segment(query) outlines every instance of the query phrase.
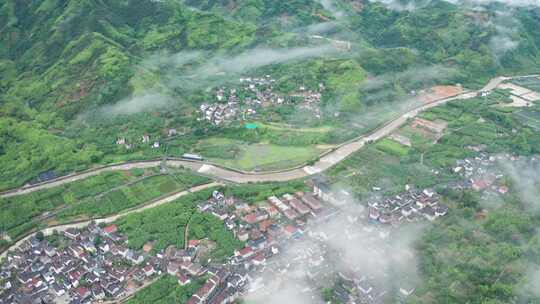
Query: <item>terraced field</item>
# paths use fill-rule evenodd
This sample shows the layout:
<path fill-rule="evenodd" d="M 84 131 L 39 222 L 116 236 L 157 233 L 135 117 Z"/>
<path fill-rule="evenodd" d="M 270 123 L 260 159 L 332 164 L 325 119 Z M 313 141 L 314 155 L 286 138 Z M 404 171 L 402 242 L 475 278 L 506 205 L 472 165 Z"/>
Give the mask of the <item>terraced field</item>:
<path fill-rule="evenodd" d="M 514 112 L 515 117 L 517 117 L 521 122 L 538 131 L 540 131 L 540 111 L 534 110 L 522 110 L 520 111 Z"/>

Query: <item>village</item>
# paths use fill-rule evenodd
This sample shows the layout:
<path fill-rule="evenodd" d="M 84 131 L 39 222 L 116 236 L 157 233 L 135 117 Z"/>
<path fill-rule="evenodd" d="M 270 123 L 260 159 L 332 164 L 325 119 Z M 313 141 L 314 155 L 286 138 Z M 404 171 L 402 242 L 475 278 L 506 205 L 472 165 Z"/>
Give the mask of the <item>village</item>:
<path fill-rule="evenodd" d="M 456 164 L 451 168 L 452 172 L 460 176 L 460 180 L 449 186 L 454 189 L 471 189 L 477 192 L 483 193 L 485 195 L 506 195 L 509 191 L 510 174 L 512 170 L 516 170 L 521 166 L 531 166 L 540 163 L 540 156 L 537 155 L 528 157 L 511 155 L 506 153 L 493 155 L 484 151 L 485 146 L 474 146 L 468 148 L 478 153 L 477 156 L 456 161 Z"/>
<path fill-rule="evenodd" d="M 201 240 L 188 240 L 184 248 L 169 247 L 152 255 L 150 246 L 144 246 L 142 252 L 129 249 L 127 239 L 118 233 L 116 225 L 100 226 L 92 224 L 83 229 L 70 228 L 57 237 L 58 248 L 36 235 L 28 240 L 19 248 L 9 253 L 0 273 L 4 287 L 0 297 L 4 303 L 85 303 L 114 301 L 128 297 L 160 276 L 166 273 L 176 277 L 179 284 L 185 285 L 202 276 L 208 277 L 207 281 L 191 298 L 188 303 L 229 303 L 238 297 L 270 289 L 270 282 L 265 280 L 267 265 L 272 264 L 272 271 L 285 271 L 296 264 L 317 260 L 319 268 L 314 268 L 304 276 L 312 281 L 322 273 L 314 269 L 326 269 L 321 275 L 333 280 L 340 278 L 339 282 L 360 284 L 345 294 L 341 288 L 334 289 L 342 297 L 371 299 L 369 303 L 376 303 L 373 288 L 365 278 L 351 276 L 352 270 L 345 271 L 348 275 L 345 281 L 343 271 L 338 271 L 323 263 L 326 251 L 309 249 L 313 246 L 324 247 L 324 232 L 312 228 L 342 214 L 342 197 L 338 198 L 322 178 L 316 178 L 308 182 L 314 191 L 268 197 L 267 201 L 252 205 L 232 197 L 225 197 L 220 191 L 214 191 L 211 198 L 198 204 L 199 211 L 210 213 L 222 220 L 226 228 L 246 246 L 236 251 L 227 262 L 219 264 L 201 264 L 198 257 L 202 249 Z M 364 229 L 374 238 L 385 239 L 401 222 L 425 219 L 432 220 L 448 212 L 438 201 L 437 195 L 426 190 L 418 192 L 412 190 L 396 198 L 370 202 L 368 208 L 359 208 L 357 213 L 347 213 L 348 225 L 357 226 L 360 221 L 366 224 Z M 280 253 L 289 249 L 296 242 L 307 242 L 294 262 L 280 263 Z M 358 236 L 346 234 L 352 240 Z"/>
<path fill-rule="evenodd" d="M 175 277 L 181 286 L 205 278 L 205 284 L 190 298 L 188 303 L 230 303 L 241 297 L 268 295 L 290 284 L 315 300 L 321 289 L 331 287 L 331 298 L 344 303 L 383 303 L 391 293 L 406 298 L 415 292 L 414 283 L 406 279 L 391 286 L 381 283 L 381 277 L 390 277 L 383 260 L 371 262 L 378 271 L 367 271 L 366 265 L 349 265 L 335 247 L 335 241 L 371 244 L 362 248 L 363 252 L 375 257 L 390 251 L 405 256 L 412 253 L 394 247 L 389 240 L 399 236 L 403 228 L 412 223 L 430 222 L 446 215 L 450 211 L 433 188 L 421 189 L 407 185 L 403 192 L 390 196 L 380 194 L 382 189 L 374 187 L 375 194 L 361 204 L 353 203 L 354 197 L 347 191 L 334 189 L 326 178 L 318 175 L 305 182 L 311 191 L 269 197 L 263 202 L 251 203 L 214 191 L 209 199 L 198 203 L 198 212 L 209 213 L 223 221 L 223 226 L 245 245 L 223 263 L 209 262 L 200 258 L 210 249 L 203 240 L 187 239 L 184 248 L 169 247 L 153 253 L 151 244 L 147 244 L 139 251 L 130 249 L 128 240 L 118 232 L 116 224 L 106 226 L 93 224 L 81 229 L 70 228 L 56 235 L 56 241 L 41 237 L 37 234 L 9 253 L 0 268 L 0 280 L 2 287 L 0 297 L 1 303 L 78 303 L 113 302 L 128 298 L 166 273 Z M 441 187 L 460 190 L 469 189 L 486 194 L 506 195 L 509 190 L 506 165 L 540 161 L 538 156 L 526 158 L 506 154 L 492 155 L 484 151 L 484 146 L 467 147 L 477 156 L 456 161 L 455 165 L 447 169 L 459 178 Z M 340 222 L 339 229 L 330 229 L 330 224 Z"/>
<path fill-rule="evenodd" d="M 345 216 L 344 234 L 347 241 L 353 241 L 359 237 L 376 239 L 383 243 L 393 233 L 399 234 L 399 223 L 416 222 L 426 219 L 432 221 L 448 212 L 448 208 L 439 202 L 439 197 L 427 189 L 423 191 L 410 190 L 406 193 L 393 199 L 383 199 L 371 202 L 368 208 L 355 208 L 354 212 L 343 212 L 345 197 L 330 190 L 330 186 L 320 177 L 307 182 L 314 189 L 308 193 L 301 192 L 269 197 L 266 201 L 251 205 L 216 192 L 210 200 L 199 203 L 199 210 L 210 213 L 224 221 L 226 228 L 232 231 L 237 238 L 247 244 L 244 248 L 237 250 L 227 264 L 222 266 L 229 271 L 229 276 L 242 281 L 241 285 L 226 284 L 227 279 L 212 278 L 195 294 L 191 298 L 188 303 L 229 303 L 238 296 L 249 297 L 254 294 L 269 294 L 283 287 L 276 284 L 276 278 L 285 277 L 289 274 L 299 275 L 294 268 L 302 268 L 300 288 L 305 293 L 317 294 L 323 283 L 335 282 L 334 295 L 344 303 L 378 303 L 390 291 L 384 286 L 378 286 L 376 280 L 371 281 L 363 272 L 362 268 L 349 268 L 336 267 L 339 256 L 329 257 L 333 248 L 326 243 L 334 232 L 325 231 L 326 224 Z M 399 294 L 404 297 L 411 295 L 415 288 L 405 281 L 399 289 Z M 404 207 L 410 206 L 410 213 L 404 212 Z M 372 210 L 378 210 L 379 216 L 374 216 Z M 365 248 L 366 251 L 382 249 L 378 248 Z M 357 233 L 358 227 L 362 227 L 362 233 Z M 392 250 L 391 245 L 384 250 Z M 296 242 L 302 246 L 295 246 Z"/>
<path fill-rule="evenodd" d="M 213 125 L 218 126 L 222 126 L 234 121 L 240 120 L 244 121 L 253 119 L 257 114 L 259 109 L 293 103 L 298 105 L 298 108 L 312 113 L 314 117 L 321 118 L 321 112 L 319 106 L 321 95 L 325 88 L 321 82 L 316 91 L 310 90 L 303 86 L 299 87 L 297 91 L 285 96 L 275 92 L 273 87 L 275 80 L 268 74 L 263 77 L 252 77 L 240 78 L 238 82 L 242 85 L 239 89 L 235 88 L 220 87 L 215 92 L 215 101 L 206 102 L 200 105 L 200 114 L 199 121 L 207 121 Z"/>

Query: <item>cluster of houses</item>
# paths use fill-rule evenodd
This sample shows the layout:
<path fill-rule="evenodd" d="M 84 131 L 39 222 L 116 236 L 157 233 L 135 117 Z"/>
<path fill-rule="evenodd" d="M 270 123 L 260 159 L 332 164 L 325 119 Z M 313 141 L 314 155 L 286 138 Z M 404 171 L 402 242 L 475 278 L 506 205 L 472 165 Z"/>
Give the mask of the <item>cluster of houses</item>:
<path fill-rule="evenodd" d="M 524 157 L 515 156 L 507 154 L 492 155 L 483 151 L 483 147 L 474 146 L 469 148 L 477 152 L 477 156 L 456 161 L 456 164 L 452 167 L 452 171 L 462 177 L 461 181 L 451 186 L 457 189 L 471 189 L 475 191 L 501 195 L 505 195 L 509 192 L 507 172 L 506 166 L 512 167 L 515 164 L 523 164 L 529 162 L 529 164 L 535 163 L 540 163 L 540 156 Z"/>
<path fill-rule="evenodd" d="M 58 243 L 56 247 L 45 239 L 40 239 L 36 236 L 32 236 L 18 248 L 9 252 L 0 269 L 0 281 L 2 285 L 0 291 L 0 303 L 89 303 L 101 300 L 112 300 L 121 298 L 128 293 L 135 290 L 146 281 L 150 280 L 159 272 L 160 266 L 159 260 L 150 257 L 144 258 L 143 253 L 127 248 L 127 239 L 119 234 L 115 225 L 100 227 L 92 223 L 83 229 L 70 228 L 56 236 Z"/>
<path fill-rule="evenodd" d="M 381 221 L 370 219 L 367 209 L 356 206 L 350 210 L 343 204 L 338 204 L 339 200 L 347 199 L 347 194 L 330 191 L 330 187 L 323 184 L 322 179 L 312 181 L 313 193 L 301 193 L 279 197 L 272 197 L 262 204 L 262 209 L 252 210 L 244 220 L 254 221 L 260 212 L 270 205 L 280 213 L 281 230 L 285 235 L 275 234 L 273 229 L 268 229 L 266 237 L 266 249 L 257 247 L 258 242 L 249 235 L 246 248 L 237 251 L 233 263 L 244 263 L 249 265 L 250 285 L 244 294 L 263 300 L 285 289 L 291 289 L 313 299 L 313 303 L 321 303 L 321 290 L 331 285 L 331 302 L 350 303 L 384 303 L 394 291 L 400 297 L 407 297 L 415 291 L 414 285 L 405 279 L 400 280 L 395 287 L 381 283 L 380 277 L 388 277 L 389 266 L 384 257 L 388 255 L 380 251 L 390 252 L 394 255 L 400 255 L 404 258 L 412 253 L 394 247 L 387 240 L 393 232 L 399 237 L 400 230 L 390 225 L 385 225 Z M 362 247 L 363 255 L 372 257 L 368 265 L 351 265 L 343 262 L 345 254 L 335 247 L 336 243 L 343 244 L 347 243 Z M 382 211 L 383 200 L 378 204 Z M 306 206 L 294 203 L 294 199 Z M 307 218 L 302 218 L 300 214 L 306 214 Z M 294 213 L 286 214 L 292 209 Z"/>
<path fill-rule="evenodd" d="M 200 203 L 198 207 L 201 212 L 208 212 L 223 220 L 225 227 L 233 233 L 235 237 L 244 243 L 244 247 L 235 251 L 234 256 L 229 259 L 226 264 L 221 265 L 221 269 L 228 269 L 222 275 L 217 277 L 211 276 L 205 284 L 190 299 L 188 303 L 229 303 L 237 297 L 251 293 L 255 289 L 261 278 L 255 278 L 257 271 L 265 268 L 268 261 L 279 254 L 281 249 L 288 246 L 289 242 L 301 238 L 307 227 L 307 220 L 325 218 L 333 213 L 319 199 L 310 193 L 285 194 L 279 197 L 275 196 L 270 197 L 265 201 L 252 205 L 232 197 L 225 197 L 221 192 L 215 191 L 210 199 Z M 229 281 L 233 280 L 234 284 Z"/>
<path fill-rule="evenodd" d="M 140 252 L 128 248 L 127 239 L 118 234 L 115 224 L 103 227 L 92 224 L 83 229 L 68 229 L 63 232 L 57 247 L 53 247 L 49 242 L 32 237 L 19 248 L 8 253 L 5 263 L 1 266 L 0 279 L 1 286 L 0 301 L 8 303 L 85 303 L 123 299 L 165 273 L 176 277 L 180 285 L 186 285 L 203 277 L 207 280 L 191 297 L 187 303 L 232 303 L 236 298 L 260 292 L 272 292 L 272 281 L 278 276 L 296 273 L 293 268 L 302 266 L 304 279 L 301 288 L 316 293 L 321 287 L 320 282 L 336 281 L 332 296 L 343 302 L 379 303 L 388 291 L 358 269 L 345 269 L 336 267 L 340 256 L 328 246 L 329 232 L 320 227 L 337 216 L 344 216 L 347 229 L 338 233 L 352 241 L 359 237 L 363 239 L 385 239 L 396 224 L 402 221 L 414 221 L 424 218 L 432 220 L 447 213 L 447 208 L 440 203 L 437 195 L 429 190 L 419 191 L 411 190 L 391 198 L 381 198 L 369 202 L 367 208 L 360 208 L 353 212 L 344 212 L 339 202 L 347 199 L 348 193 L 334 193 L 323 180 L 313 179 L 313 192 L 301 192 L 268 197 L 265 201 L 251 204 L 233 197 L 227 197 L 219 191 L 214 191 L 209 199 L 198 204 L 198 210 L 215 215 L 244 245 L 233 254 L 225 263 L 201 264 L 200 259 L 204 241 L 188 240 L 182 249 L 171 246 L 152 255 L 152 243 L 146 244 Z M 399 292 L 406 296 L 413 292 L 414 288 L 402 287 Z M 363 235 L 354 232 L 362 223 L 366 224 Z M 293 244 L 306 243 L 296 248 Z"/>
<path fill-rule="evenodd" d="M 353 242 L 360 237 L 365 241 L 371 238 L 375 242 L 385 242 L 395 225 L 401 221 L 417 221 L 425 218 L 432 220 L 449 212 L 447 208 L 440 203 L 438 195 L 427 190 L 419 192 L 411 190 L 395 197 L 371 202 L 368 208 L 356 208 L 354 212 L 344 212 L 343 206 L 337 202 L 346 199 L 346 193 L 338 194 L 331 191 L 329 185 L 324 185 L 321 179 L 312 180 L 313 191 L 309 193 L 302 192 L 269 197 L 266 201 L 250 204 L 215 191 L 210 199 L 197 205 L 200 211 L 210 213 L 222 220 L 226 228 L 245 244 L 243 248 L 236 250 L 234 254 L 223 267 L 228 269 L 229 275 L 243 279 L 241 285 L 234 285 L 227 283 L 227 279 L 212 278 L 190 299 L 189 303 L 229 303 L 237 297 L 261 293 L 266 295 L 281 291 L 282 285 L 275 283 L 291 274 L 296 280 L 300 272 L 303 278 L 295 289 L 312 294 L 320 294 L 321 284 L 335 280 L 332 296 L 344 303 L 382 303 L 389 291 L 387 287 L 377 285 L 377 280 L 365 274 L 365 269 L 355 269 L 338 267 L 341 256 L 328 245 L 329 238 L 338 237 L 331 234 L 338 233 L 347 240 Z M 336 217 L 344 218 L 344 231 L 326 231 L 324 227 Z M 414 288 L 402 281 L 397 293 L 405 298 L 414 292 Z M 378 217 L 370 210 L 378 210 Z M 363 227 L 362 233 L 358 233 L 359 227 Z M 379 252 L 374 252 L 372 256 L 378 256 Z M 226 296 L 228 300 L 221 302 Z M 219 295 L 219 301 L 214 299 Z M 380 272 L 386 271 L 381 267 Z M 372 249 L 365 248 L 366 252 Z M 387 248 L 392 251 L 397 249 Z"/>
<path fill-rule="evenodd" d="M 145 145 L 149 145 L 151 148 L 156 149 L 160 148 L 161 144 L 159 139 L 155 139 L 151 140 L 150 135 L 146 134 L 145 134 L 140 137 L 140 144 Z M 123 146 L 128 150 L 135 148 L 135 144 L 124 137 L 119 137 L 115 140 L 116 145 Z M 177 130 L 173 128 L 168 128 L 170 129 L 166 129 L 166 132 L 168 137 L 172 137 L 178 135 L 178 131 Z"/>
<path fill-rule="evenodd" d="M 318 105 L 321 99 L 321 93 L 325 87 L 321 82 L 317 91 L 308 90 L 303 86 L 299 88 L 298 92 L 292 93 L 285 97 L 278 93 L 274 92 L 273 84 L 277 81 L 269 75 L 260 78 L 254 77 L 240 78 L 241 88 L 230 88 L 222 87 L 216 90 L 215 95 L 215 101 L 210 102 L 206 102 L 200 105 L 198 121 L 207 121 L 214 125 L 219 126 L 235 120 L 247 120 L 251 119 L 256 115 L 259 108 L 265 108 L 274 105 L 279 105 L 291 103 L 298 104 L 300 109 L 312 111 L 315 117 L 320 118 L 321 113 Z"/>
<path fill-rule="evenodd" d="M 296 103 L 297 100 L 299 105 L 298 107 L 300 110 L 304 110 L 308 112 L 312 113 L 315 118 L 320 119 L 322 114 L 320 106 L 321 96 L 322 98 L 322 93 L 325 89 L 324 83 L 319 83 L 318 90 L 312 90 L 308 89 L 303 86 L 299 87 L 299 90 L 290 94 L 290 98 Z"/>
<path fill-rule="evenodd" d="M 389 198 L 372 200 L 368 202 L 369 220 L 384 224 L 398 225 L 402 222 L 417 222 L 424 219 L 431 221 L 435 220 L 439 217 L 446 215 L 448 212 L 448 207 L 440 202 L 440 197 L 433 191 L 429 189 L 425 189 L 422 191 L 411 189 Z"/>

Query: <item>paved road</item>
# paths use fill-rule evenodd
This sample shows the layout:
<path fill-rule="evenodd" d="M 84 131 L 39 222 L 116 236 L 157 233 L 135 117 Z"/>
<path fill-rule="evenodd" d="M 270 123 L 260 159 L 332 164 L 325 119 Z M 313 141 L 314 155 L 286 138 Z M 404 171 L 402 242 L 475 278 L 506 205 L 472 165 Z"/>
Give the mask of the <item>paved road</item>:
<path fill-rule="evenodd" d="M 51 235 L 55 231 L 61 232 L 71 228 L 85 228 L 92 220 L 99 224 L 102 223 L 111 223 L 129 214 L 136 213 L 168 203 L 188 194 L 210 188 L 222 185 L 221 183 L 215 182 L 197 186 L 151 201 L 146 204 L 136 207 L 108 217 L 89 220 L 49 227 L 40 231 L 47 235 Z M 10 249 L 19 247 L 24 242 L 33 236 L 38 232 L 35 232 L 19 240 L 13 244 L 0 255 L 0 261 L 2 260 Z"/>
<path fill-rule="evenodd" d="M 462 100 L 477 96 L 481 92 L 488 92 L 494 89 L 501 83 L 506 80 L 512 79 L 512 77 L 495 77 L 483 88 L 477 91 L 466 92 L 453 97 L 442 99 L 420 106 L 405 113 L 369 134 L 357 138 L 341 145 L 335 149 L 321 156 L 315 164 L 284 170 L 258 173 L 235 170 L 207 162 L 197 162 L 175 159 L 167 159 L 167 165 L 174 167 L 183 167 L 191 170 L 220 180 L 238 183 L 278 181 L 286 181 L 306 177 L 324 171 L 338 163 L 363 147 L 366 142 L 383 138 L 404 124 L 408 119 L 416 116 L 421 112 L 454 100 Z M 28 193 L 65 184 L 99 174 L 106 171 L 119 170 L 128 170 L 134 168 L 145 168 L 159 166 L 161 162 L 160 160 L 134 162 L 112 165 L 66 176 L 51 181 L 3 192 L 0 196 L 4 198 Z M 528 75 L 513 78 L 539 77 L 537 75 Z"/>
<path fill-rule="evenodd" d="M 25 194 L 44 189 L 58 186 L 87 178 L 93 176 L 100 174 L 107 171 L 128 170 L 135 168 L 147 168 L 159 166 L 161 162 L 156 160 L 157 161 L 140 162 L 126 163 L 108 166 L 96 169 L 91 169 L 83 172 L 71 174 L 66 176 L 60 177 L 51 181 L 28 186 L 24 186 L 20 188 L 4 192 L 0 196 L 0 197 L 5 198 L 13 196 Z"/>
<path fill-rule="evenodd" d="M 341 145 L 334 150 L 324 155 L 314 164 L 292 169 L 280 171 L 255 173 L 230 170 L 216 165 L 200 162 L 191 162 L 179 160 L 168 160 L 167 165 L 175 167 L 183 167 L 202 174 L 227 181 L 238 183 L 280 181 L 286 181 L 305 177 L 322 172 L 335 165 L 343 160 L 353 153 L 359 150 L 368 142 L 380 139 L 388 135 L 402 125 L 406 123 L 408 119 L 416 116 L 421 112 L 433 107 L 441 105 L 454 100 L 467 99 L 476 96 L 478 92 L 468 92 L 453 97 L 439 100 L 416 108 L 408 112 L 393 120 L 369 134 L 357 138 L 352 141 Z"/>

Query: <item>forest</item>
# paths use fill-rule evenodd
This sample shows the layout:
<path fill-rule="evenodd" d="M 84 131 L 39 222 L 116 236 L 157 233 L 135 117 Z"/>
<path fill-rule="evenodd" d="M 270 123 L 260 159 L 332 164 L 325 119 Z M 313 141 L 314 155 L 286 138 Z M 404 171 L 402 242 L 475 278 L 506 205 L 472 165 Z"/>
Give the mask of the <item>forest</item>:
<path fill-rule="evenodd" d="M 442 135 L 437 141 L 407 124 L 397 132 L 411 137 L 412 147 L 406 147 L 393 140 L 385 139 L 372 144 L 330 170 L 328 176 L 330 181 L 353 192 L 360 202 L 374 194 L 373 187 L 380 187 L 385 195 L 394 195 L 402 192 L 406 185 L 422 189 L 432 187 L 438 191 L 450 208 L 449 214 L 440 220 L 430 224 L 415 245 L 422 280 L 412 297 L 407 299 L 406 303 L 535 303 L 539 301 L 538 293 L 534 292 L 535 280 L 533 273 L 538 267 L 538 226 L 540 219 L 537 206 L 533 198 L 539 189 L 538 166 L 531 163 L 513 174 L 506 172 L 505 181 L 511 190 L 506 196 L 487 195 L 470 189 L 454 189 L 448 186 L 461 179 L 452 169 L 458 160 L 475 157 L 479 154 L 470 147 L 482 147 L 482 152 L 491 155 L 508 155 L 534 157 L 540 153 L 540 137 L 536 131 L 515 116 L 519 109 L 510 109 L 501 106 L 507 99 L 507 92 L 497 91 L 490 95 L 464 101 L 454 102 L 425 111 L 421 116 L 431 121 L 444 120 L 449 124 Z"/>
<path fill-rule="evenodd" d="M 473 7 L 462 7 L 441 0 L 432 1 L 416 10 L 395 11 L 375 1 L 336 1 L 331 8 L 313 0 L 276 1 L 170 1 L 131 0 L 122 2 L 102 0 L 64 1 L 5 0 L 0 6 L 0 111 L 0 189 L 12 188 L 33 180 L 41 173 L 51 171 L 59 175 L 101 164 L 128 160 L 157 158 L 165 154 L 177 156 L 190 151 L 195 143 L 210 136 L 223 136 L 248 143 L 266 141 L 285 146 L 336 144 L 368 131 L 391 117 L 401 108 L 397 101 L 407 98 L 409 91 L 437 84 L 458 83 L 476 89 L 494 75 L 538 72 L 540 34 L 535 30 L 539 27 L 538 8 L 512 8 L 510 17 L 499 14 L 507 9 L 501 3 L 478 10 Z M 319 120 L 310 119 L 291 106 L 261 111 L 261 121 L 288 123 L 297 126 L 331 126 L 330 131 L 323 134 L 294 134 L 286 138 L 276 130 L 265 130 L 264 134 L 245 134 L 238 125 L 222 128 L 214 128 L 197 121 L 194 112 L 207 95 L 208 83 L 221 84 L 241 75 L 231 74 L 224 77 L 177 78 L 182 73 L 196 73 L 208 58 L 229 58 L 262 48 L 280 50 L 300 47 L 317 49 L 321 43 L 312 40 L 311 35 L 323 35 L 327 38 L 351 42 L 351 50 L 311 58 L 271 63 L 238 72 L 259 75 L 270 73 L 276 77 L 276 90 L 286 92 L 302 85 L 312 89 L 322 82 L 327 86 L 321 102 L 324 116 Z M 165 108 L 152 108 L 113 116 L 103 115 L 103 111 L 132 98 L 157 94 L 171 101 Z M 139 142 L 145 133 L 165 144 L 156 150 Z M 503 50 L 497 49 L 497 41 L 511 41 L 516 47 Z M 133 145 L 128 149 L 114 143 L 121 136 Z M 170 128 L 179 129 L 180 136 L 170 138 L 165 135 Z M 166 61 L 155 66 L 155 57 Z M 500 32 L 503 26 L 512 30 Z"/>

